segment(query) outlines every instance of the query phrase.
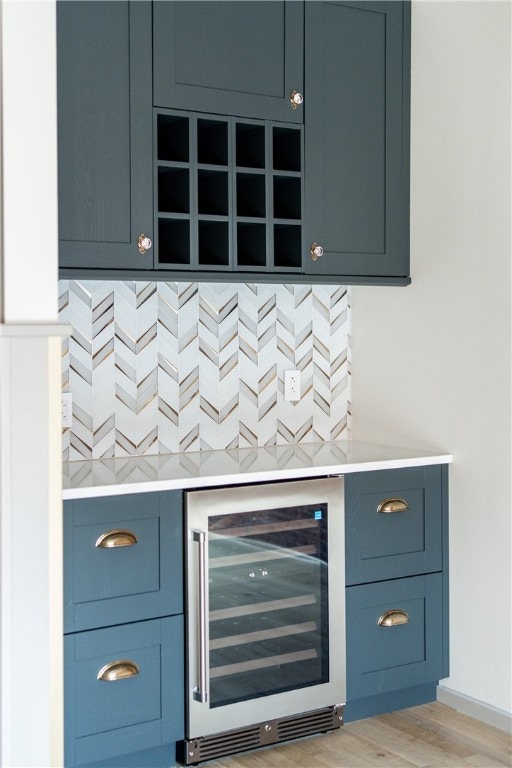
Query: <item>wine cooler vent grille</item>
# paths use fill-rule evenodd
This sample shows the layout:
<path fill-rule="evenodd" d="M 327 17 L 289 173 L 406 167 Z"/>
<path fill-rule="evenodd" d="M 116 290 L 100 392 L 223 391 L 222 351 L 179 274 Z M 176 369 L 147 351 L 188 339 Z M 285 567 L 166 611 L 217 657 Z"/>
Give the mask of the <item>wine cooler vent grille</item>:
<path fill-rule="evenodd" d="M 343 724 L 343 704 L 318 710 L 276 720 L 264 722 L 248 728 L 241 728 L 195 739 L 186 740 L 180 743 L 178 758 L 185 766 L 272 744 L 338 728 Z"/>

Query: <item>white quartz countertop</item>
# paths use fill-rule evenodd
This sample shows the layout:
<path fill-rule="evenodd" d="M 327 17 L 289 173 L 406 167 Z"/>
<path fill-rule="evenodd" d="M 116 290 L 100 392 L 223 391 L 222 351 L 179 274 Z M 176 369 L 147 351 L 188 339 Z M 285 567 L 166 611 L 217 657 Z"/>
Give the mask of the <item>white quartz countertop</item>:
<path fill-rule="evenodd" d="M 215 486 L 340 475 L 356 472 L 447 463 L 452 461 L 451 455 L 423 449 L 411 449 L 348 441 L 340 441 L 229 450 L 222 450 L 111 459 L 70 462 L 63 464 L 63 499 L 74 499 L 142 492 L 200 488 Z"/>

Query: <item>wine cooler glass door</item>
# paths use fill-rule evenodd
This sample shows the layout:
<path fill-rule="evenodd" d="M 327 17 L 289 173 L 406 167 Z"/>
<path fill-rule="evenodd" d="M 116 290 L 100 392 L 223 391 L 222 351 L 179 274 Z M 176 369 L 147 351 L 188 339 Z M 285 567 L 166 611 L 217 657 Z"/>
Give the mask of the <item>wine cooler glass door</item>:
<path fill-rule="evenodd" d="M 310 699 L 323 691 L 334 697 L 322 705 L 343 703 L 345 685 L 333 678 L 340 673 L 332 660 L 341 654 L 340 629 L 334 642 L 329 627 L 339 625 L 339 607 L 329 602 L 329 585 L 340 576 L 329 560 L 329 549 L 335 545 L 343 561 L 343 533 L 335 518 L 343 518 L 341 479 L 333 479 L 190 493 L 187 502 L 189 533 L 191 596 L 197 596 L 194 605 L 189 606 L 189 648 L 193 649 L 189 682 L 191 703 L 190 714 L 191 737 L 273 717 L 276 704 L 278 716 L 308 709 Z M 336 582 L 336 595 L 342 591 Z"/>

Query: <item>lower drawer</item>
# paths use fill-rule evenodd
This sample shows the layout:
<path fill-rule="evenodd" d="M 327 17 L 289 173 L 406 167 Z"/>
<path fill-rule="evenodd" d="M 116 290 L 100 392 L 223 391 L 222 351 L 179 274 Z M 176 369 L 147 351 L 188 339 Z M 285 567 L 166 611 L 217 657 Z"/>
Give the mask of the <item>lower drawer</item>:
<path fill-rule="evenodd" d="M 73 634 L 65 637 L 65 763 L 67 767 L 85 765 L 124 754 L 170 744 L 169 754 L 173 757 L 174 742 L 184 737 L 184 694 L 183 671 L 184 665 L 183 616 L 165 618 Z"/>
<path fill-rule="evenodd" d="M 442 572 L 426 575 L 350 587 L 346 589 L 347 648 L 347 701 L 439 680 L 443 675 L 443 634 L 444 630 L 442 592 Z"/>

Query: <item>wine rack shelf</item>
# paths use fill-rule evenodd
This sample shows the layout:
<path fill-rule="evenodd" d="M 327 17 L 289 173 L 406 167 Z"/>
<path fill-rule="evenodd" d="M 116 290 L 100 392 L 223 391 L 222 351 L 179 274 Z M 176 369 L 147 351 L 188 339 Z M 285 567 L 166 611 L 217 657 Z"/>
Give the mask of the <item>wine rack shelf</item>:
<path fill-rule="evenodd" d="M 156 166 L 155 171 L 155 226 L 158 263 L 161 268 L 172 269 L 243 271 L 302 271 L 303 155 L 302 126 L 158 109 L 155 113 Z"/>

